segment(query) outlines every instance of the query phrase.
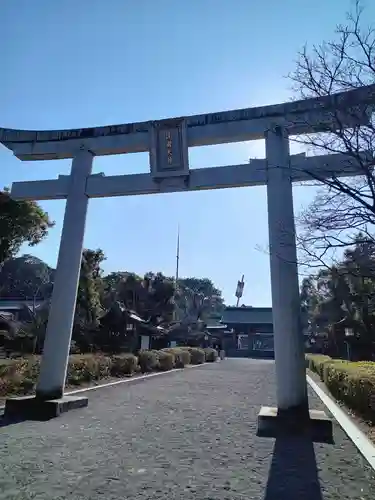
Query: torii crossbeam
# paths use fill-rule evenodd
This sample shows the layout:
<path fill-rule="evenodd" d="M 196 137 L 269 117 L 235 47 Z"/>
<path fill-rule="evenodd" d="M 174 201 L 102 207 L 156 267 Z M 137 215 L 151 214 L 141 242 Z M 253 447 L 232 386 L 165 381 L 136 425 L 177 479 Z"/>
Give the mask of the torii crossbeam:
<path fill-rule="evenodd" d="M 317 99 L 310 99 L 282 104 L 195 116 L 103 127 L 49 131 L 29 131 L 0 129 L 0 141 L 21 160 L 46 160 L 73 158 L 71 173 L 52 180 L 19 182 L 14 182 L 10 193 L 14 198 L 40 200 L 67 199 L 57 267 L 36 397 L 22 400 L 8 399 L 6 407 L 10 411 L 51 407 L 51 401 L 55 403 L 56 413 L 67 406 L 64 389 L 76 300 L 88 202 L 90 198 L 218 189 L 244 186 L 267 185 L 267 192 L 271 279 L 278 410 L 262 410 L 259 421 L 259 431 L 270 422 L 276 422 L 276 429 L 285 422 L 294 423 L 321 421 L 310 416 L 308 406 L 303 338 L 300 326 L 300 306 L 292 190 L 292 182 L 309 180 L 313 177 L 351 176 L 363 173 L 361 165 L 343 154 L 308 157 L 303 155 L 289 156 L 289 136 L 310 133 L 326 132 L 338 126 L 349 128 L 369 124 L 375 101 L 375 84 L 359 89 Z M 188 147 L 253 140 L 265 139 L 267 158 L 240 165 L 189 170 Z M 149 151 L 150 173 L 112 176 L 92 175 L 92 163 L 95 156 Z"/>

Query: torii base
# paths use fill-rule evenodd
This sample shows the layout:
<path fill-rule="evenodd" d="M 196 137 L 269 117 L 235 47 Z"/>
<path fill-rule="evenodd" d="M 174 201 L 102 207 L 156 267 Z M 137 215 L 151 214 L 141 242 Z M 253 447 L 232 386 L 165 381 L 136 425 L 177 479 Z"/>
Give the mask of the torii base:
<path fill-rule="evenodd" d="M 333 428 L 332 419 L 328 417 L 324 411 L 311 410 L 304 416 L 297 412 L 280 413 L 277 408 L 266 407 L 262 407 L 258 416 L 258 420 L 257 435 L 261 437 L 271 437 L 275 438 L 282 437 L 292 437 L 304 436 L 316 442 L 333 443 Z"/>
<path fill-rule="evenodd" d="M 25 396 L 19 397 L 10 398 L 6 400 L 4 415 L 5 419 L 14 420 L 38 420 L 45 421 L 60 416 L 61 414 L 69 411 L 75 409 L 83 408 L 88 406 L 88 398 L 79 396 L 63 396 L 62 398 L 50 400 L 43 400 L 34 396 Z"/>

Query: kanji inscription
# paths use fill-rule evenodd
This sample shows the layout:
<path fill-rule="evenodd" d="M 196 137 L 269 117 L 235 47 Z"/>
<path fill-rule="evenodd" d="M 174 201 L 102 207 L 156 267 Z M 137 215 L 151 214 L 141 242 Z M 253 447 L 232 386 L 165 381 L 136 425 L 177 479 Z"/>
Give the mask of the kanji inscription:
<path fill-rule="evenodd" d="M 188 175 L 189 171 L 188 164 L 188 152 L 186 136 L 186 122 L 182 119 L 180 120 L 170 120 L 154 122 L 150 133 L 151 144 L 150 149 L 150 160 L 151 172 L 154 177 L 166 177 Z"/>

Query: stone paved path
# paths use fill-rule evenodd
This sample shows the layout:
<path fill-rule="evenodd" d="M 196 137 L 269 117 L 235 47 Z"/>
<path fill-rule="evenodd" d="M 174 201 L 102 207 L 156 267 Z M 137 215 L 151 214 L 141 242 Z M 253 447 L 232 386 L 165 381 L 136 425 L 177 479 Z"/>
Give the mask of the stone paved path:
<path fill-rule="evenodd" d="M 256 437 L 256 416 L 262 404 L 274 405 L 274 366 L 272 361 L 246 360 L 237 359 L 157 377 L 137 384 L 122 385 L 89 393 L 89 408 L 72 412 L 48 422 L 25 422 L 0 428 L 0 499 L 36 499 L 45 500 L 69 499 L 196 500 L 230 500 L 259 499 L 272 500 L 369 499 L 375 496 L 375 479 L 373 473 L 341 430 L 335 427 L 335 445 L 312 444 L 303 440 L 276 440 Z M 316 397 L 311 395 L 310 407 L 323 409 Z"/>

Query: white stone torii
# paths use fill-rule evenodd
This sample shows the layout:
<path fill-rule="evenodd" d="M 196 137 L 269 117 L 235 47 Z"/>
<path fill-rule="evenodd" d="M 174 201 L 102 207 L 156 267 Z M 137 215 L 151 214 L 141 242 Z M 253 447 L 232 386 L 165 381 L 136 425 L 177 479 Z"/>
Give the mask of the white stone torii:
<path fill-rule="evenodd" d="M 283 104 L 203 115 L 106 127 L 53 131 L 28 131 L 0 129 L 0 141 L 21 160 L 46 160 L 73 158 L 70 175 L 53 180 L 14 182 L 10 194 L 16 199 L 44 200 L 53 199 L 67 199 L 57 266 L 39 379 L 35 401 L 41 402 L 50 400 L 59 401 L 63 397 L 79 277 L 88 202 L 89 198 L 215 189 L 260 185 L 267 185 L 271 281 L 277 390 L 278 415 L 300 415 L 308 412 L 303 338 L 300 325 L 299 291 L 292 190 L 292 182 L 310 180 L 311 174 L 321 177 L 361 175 L 361 167 L 345 155 L 329 155 L 309 157 L 302 155 L 289 156 L 289 136 L 313 132 L 325 132 L 335 126 L 339 117 L 341 126 L 349 127 L 367 125 L 375 99 L 375 85 L 323 98 L 299 101 Z M 190 170 L 188 163 L 188 147 L 264 139 L 266 146 L 266 159 L 240 165 Z M 91 175 L 94 156 L 150 151 L 150 174 L 119 175 L 106 177 L 102 174 Z M 14 400 L 7 400 L 8 408 L 13 408 Z"/>

